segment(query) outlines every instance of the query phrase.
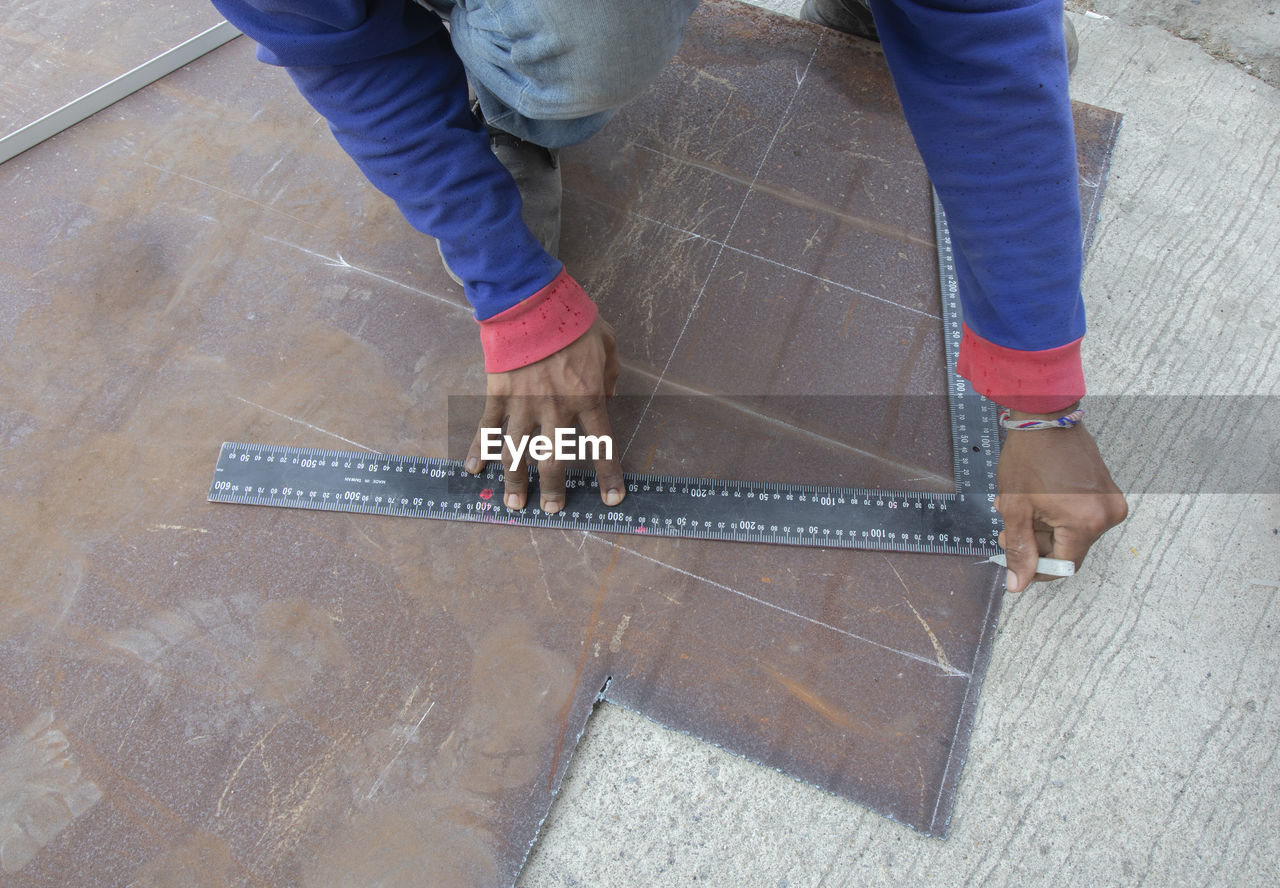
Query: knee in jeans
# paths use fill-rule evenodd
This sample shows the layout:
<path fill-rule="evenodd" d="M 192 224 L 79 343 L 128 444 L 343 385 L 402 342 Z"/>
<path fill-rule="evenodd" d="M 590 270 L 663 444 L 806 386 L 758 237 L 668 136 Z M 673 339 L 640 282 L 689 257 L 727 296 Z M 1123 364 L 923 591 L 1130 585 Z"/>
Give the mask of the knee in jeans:
<path fill-rule="evenodd" d="M 555 120 L 566 120 L 586 117 L 615 109 L 641 94 L 660 69 L 660 64 L 653 72 L 645 72 L 645 76 L 626 78 L 619 76 L 618 70 L 593 70 L 589 67 L 579 68 L 559 82 L 547 83 L 531 81 L 523 93 L 516 111 L 532 119 Z"/>
<path fill-rule="evenodd" d="M 534 120 L 573 120 L 608 112 L 639 95 L 657 76 L 679 45 L 683 25 L 698 0 L 662 0 L 656 3 L 611 2 L 582 4 L 576 0 L 488 0 L 455 8 L 452 18 L 454 46 L 470 72 L 516 113 Z"/>

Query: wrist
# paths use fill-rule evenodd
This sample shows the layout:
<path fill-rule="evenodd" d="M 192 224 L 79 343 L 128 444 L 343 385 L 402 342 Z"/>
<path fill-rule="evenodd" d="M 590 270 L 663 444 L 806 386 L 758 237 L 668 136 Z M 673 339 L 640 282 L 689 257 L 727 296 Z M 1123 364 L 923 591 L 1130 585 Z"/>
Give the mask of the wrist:
<path fill-rule="evenodd" d="M 479 321 L 486 373 L 507 372 L 536 362 L 564 348 L 585 333 L 596 319 L 599 311 L 579 284 L 562 269 L 550 283 L 523 301 L 490 318 Z"/>
<path fill-rule="evenodd" d="M 1028 421 L 1032 420 L 1053 421 L 1077 411 L 1081 408 L 1081 401 L 1077 401 L 1060 409 L 1044 413 L 1037 413 L 1020 410 L 1013 408 L 1006 408 L 1010 419 L 1017 421 Z"/>
<path fill-rule="evenodd" d="M 1079 340 L 1045 350 L 1024 350 L 1001 346 L 984 338 L 963 325 L 957 368 L 958 374 L 970 381 L 976 391 L 1008 409 L 1016 408 L 1032 415 L 1066 409 L 1069 404 L 1080 399 L 1085 393 Z"/>

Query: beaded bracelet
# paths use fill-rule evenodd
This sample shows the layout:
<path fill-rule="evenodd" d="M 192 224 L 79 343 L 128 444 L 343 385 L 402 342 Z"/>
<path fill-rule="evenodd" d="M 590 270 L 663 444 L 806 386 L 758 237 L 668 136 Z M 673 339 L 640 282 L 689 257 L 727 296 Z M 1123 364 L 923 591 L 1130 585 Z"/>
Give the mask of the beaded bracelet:
<path fill-rule="evenodd" d="M 1027 420 L 1017 421 L 1010 419 L 1010 411 L 1006 410 L 1001 413 L 999 419 L 1000 426 L 1009 430 L 1036 430 L 1061 428 L 1068 429 L 1077 425 L 1083 417 L 1083 407 L 1072 412 L 1053 420 Z"/>

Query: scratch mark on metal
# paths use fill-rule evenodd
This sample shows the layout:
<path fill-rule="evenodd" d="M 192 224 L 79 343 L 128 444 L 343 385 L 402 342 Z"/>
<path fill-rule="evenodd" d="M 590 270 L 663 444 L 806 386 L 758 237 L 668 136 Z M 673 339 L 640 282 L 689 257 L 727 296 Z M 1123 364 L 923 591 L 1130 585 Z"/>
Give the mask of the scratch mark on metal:
<path fill-rule="evenodd" d="M 869 299 L 909 312 L 941 321 L 940 315 L 912 307 L 821 276 L 786 264 L 762 255 L 756 254 L 730 246 L 725 246 L 728 251 L 742 254 L 766 263 L 812 279 L 831 286 L 850 291 Z"/>
<path fill-rule="evenodd" d="M 383 546 L 380 545 L 369 536 L 355 521 L 353 516 L 352 524 L 355 528 L 358 534 L 367 542 L 372 546 L 380 551 L 385 551 Z"/>
<path fill-rule="evenodd" d="M 620 652 L 622 648 L 622 640 L 631 620 L 631 614 L 624 614 L 616 628 L 615 632 L 610 642 L 609 647 L 610 652 L 616 654 Z"/>
<path fill-rule="evenodd" d="M 289 716 L 285 714 L 280 717 L 254 744 L 245 754 L 230 775 L 219 798 L 215 811 L 215 818 L 221 816 L 224 803 L 234 783 L 245 765 L 255 752 L 260 752 L 265 742 L 274 731 Z"/>
<path fill-rule="evenodd" d="M 330 436 L 347 443 L 373 453 L 381 453 L 379 451 L 305 421 L 301 420 L 239 396 L 232 396 L 237 400 L 298 424 Z"/>
<path fill-rule="evenodd" d="M 819 236 L 822 227 L 820 223 L 812 234 L 806 240 L 801 254 L 807 254 L 810 249 L 818 244 L 821 240 Z"/>
<path fill-rule="evenodd" d="M 801 191 L 772 183 L 749 180 L 731 168 L 702 160 L 670 154 L 638 142 L 633 142 L 634 148 L 649 152 L 685 166 L 696 168 L 749 188 L 751 192 L 767 195 L 802 210 L 818 213 L 839 221 L 850 227 L 931 249 L 936 248 L 936 242 L 930 238 L 921 236 L 910 229 L 848 212 Z M 868 161 L 884 163 L 884 159 L 875 155 L 853 155 Z"/>
<path fill-rule="evenodd" d="M 766 663 L 760 663 L 760 668 L 769 675 L 802 704 L 830 724 L 847 733 L 854 734 L 869 740 L 882 742 L 889 737 L 898 737 L 911 719 L 911 715 L 901 716 L 889 723 L 879 727 L 857 719 L 853 714 L 834 704 L 800 682 L 783 674 Z"/>
<path fill-rule="evenodd" d="M 316 227 L 314 223 L 307 221 L 270 205 L 262 203 L 246 196 L 191 176 L 145 161 L 140 161 L 143 165 L 164 173 L 219 192 L 233 198 L 245 201 L 264 210 L 281 215 L 312 228 Z"/>
<path fill-rule="evenodd" d="M 910 591 L 897 569 L 887 557 L 882 555 L 882 557 L 891 569 L 904 589 L 903 599 L 925 631 L 934 649 L 938 665 L 947 669 L 953 669 L 938 638 L 928 623 L 912 603 L 908 596 Z"/>
<path fill-rule="evenodd" d="M 912 307 L 866 291 L 787 264 L 752 251 L 729 245 L 719 240 L 711 238 L 633 210 L 627 209 L 626 215 L 684 235 L 683 240 L 695 239 L 724 250 L 792 272 L 829 286 L 851 292 L 868 299 L 902 310 L 941 321 L 940 315 Z M 617 209 L 588 195 L 567 189 L 568 194 L 609 209 Z"/>
<path fill-rule="evenodd" d="M 817 440 L 828 446 L 848 451 L 857 455 L 860 459 L 874 461 L 884 465 L 895 471 L 910 470 L 919 470 L 919 467 L 891 459 L 881 454 L 791 423 L 785 420 L 753 409 L 731 396 L 724 396 L 682 383 L 667 380 L 665 384 L 669 390 L 709 399 L 723 406 L 763 422 L 782 427 L 788 434 L 802 436 Z M 631 374 L 657 380 L 656 374 L 642 366 L 636 365 L 624 360 L 623 365 Z M 949 486 L 955 485 L 952 475 L 933 474 L 908 480 L 926 480 Z"/>
<path fill-rule="evenodd" d="M 153 524 L 146 528 L 150 532 L 164 531 L 185 532 L 205 534 L 210 532 L 204 528 L 189 527 L 180 525 L 160 524 Z"/>
<path fill-rule="evenodd" d="M 446 297 L 423 290 L 368 269 L 351 264 L 339 254 L 334 258 L 287 241 L 268 236 L 263 239 L 281 244 L 321 260 L 331 267 L 358 272 L 394 286 L 431 299 L 461 312 L 469 312 L 468 308 Z"/>
<path fill-rule="evenodd" d="M 407 731 L 396 753 L 384 768 L 366 796 L 366 801 L 370 800 L 382 784 L 392 766 L 402 753 L 408 744 L 417 734 L 420 727 L 434 707 L 436 701 L 432 700 L 418 721 L 411 730 Z"/>
<path fill-rule="evenodd" d="M 948 663 L 941 662 L 906 651 L 900 650 L 806 615 L 788 609 L 729 586 L 678 567 L 616 543 L 588 531 L 585 536 L 595 541 L 600 542 L 667 569 L 811 624 L 903 657 L 940 669 L 945 675 L 968 678 L 969 674 L 955 668 Z"/>
<path fill-rule="evenodd" d="M 651 394 L 636 423 L 636 427 L 622 452 L 620 458 L 625 456 L 634 440 L 663 379 L 673 360 L 704 295 L 726 247 L 721 245 L 697 295 L 694 300 Z M 825 36 L 821 34 L 805 67 L 804 75 L 797 79 L 797 87 L 784 110 L 770 141 L 762 155 L 750 185 L 742 200 L 725 236 L 725 241 L 729 240 L 741 216 L 746 204 L 779 135 L 783 130 L 799 91 L 802 82 L 823 44 Z"/>
<path fill-rule="evenodd" d="M 546 573 L 545 565 L 541 557 L 539 545 L 537 541 L 537 536 L 530 527 L 529 530 L 529 535 L 539 567 L 540 576 L 544 588 L 544 592 L 548 602 L 554 604 L 554 602 L 550 594 Z M 581 548 L 581 542 L 579 548 Z"/>

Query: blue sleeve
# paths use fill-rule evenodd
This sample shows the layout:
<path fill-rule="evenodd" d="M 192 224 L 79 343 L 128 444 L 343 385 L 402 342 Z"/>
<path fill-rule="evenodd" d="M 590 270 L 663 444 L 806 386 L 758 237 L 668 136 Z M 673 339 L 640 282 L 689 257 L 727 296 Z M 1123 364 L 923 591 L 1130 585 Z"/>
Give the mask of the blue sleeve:
<path fill-rule="evenodd" d="M 470 111 L 464 72 L 439 17 L 410 0 L 212 0 L 225 17 L 259 44 L 259 59 L 285 67 L 306 100 L 328 121 L 332 133 L 373 185 L 393 199 L 409 222 L 417 229 L 437 238 L 452 270 L 465 282 L 466 294 L 479 321 L 494 316 L 542 289 L 560 273 L 563 265 L 544 251 L 521 219 L 521 201 L 514 182 L 490 150 L 486 132 Z"/>
<path fill-rule="evenodd" d="M 906 118 L 949 218 L 965 323 L 979 344 L 1023 351 L 1058 349 L 1080 339 L 1086 327 L 1080 289 L 1082 254 L 1080 209 L 1073 123 L 1068 95 L 1061 0 L 873 0 L 874 16 Z"/>

